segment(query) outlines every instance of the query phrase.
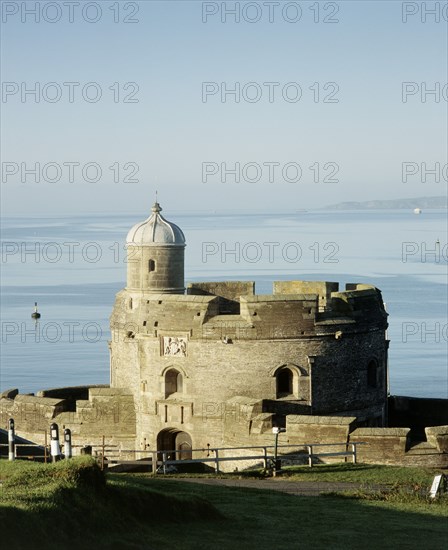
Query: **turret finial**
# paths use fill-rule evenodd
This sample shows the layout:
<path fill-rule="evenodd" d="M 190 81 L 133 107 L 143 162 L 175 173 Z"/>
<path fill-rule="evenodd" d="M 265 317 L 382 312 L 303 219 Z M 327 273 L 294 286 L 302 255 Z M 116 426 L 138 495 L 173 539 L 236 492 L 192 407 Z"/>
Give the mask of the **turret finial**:
<path fill-rule="evenodd" d="M 152 212 L 159 213 L 162 209 L 159 203 L 158 202 L 158 192 L 156 189 L 155 194 L 155 202 L 152 208 Z"/>

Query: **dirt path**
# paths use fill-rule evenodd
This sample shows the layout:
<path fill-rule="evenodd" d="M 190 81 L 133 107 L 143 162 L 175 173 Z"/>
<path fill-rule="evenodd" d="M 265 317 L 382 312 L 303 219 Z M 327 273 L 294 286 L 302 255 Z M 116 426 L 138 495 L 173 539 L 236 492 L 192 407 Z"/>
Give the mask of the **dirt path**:
<path fill-rule="evenodd" d="M 195 483 L 210 485 L 220 485 L 230 487 L 236 487 L 252 489 L 260 489 L 284 492 L 289 494 L 298 495 L 318 496 L 322 493 L 349 491 L 355 491 L 361 488 L 369 490 L 380 490 L 386 488 L 379 486 L 367 486 L 359 483 L 345 482 L 312 482 L 290 481 L 279 478 L 257 479 L 231 479 L 209 478 L 186 478 L 160 477 L 160 479 L 173 480 L 182 482 Z"/>

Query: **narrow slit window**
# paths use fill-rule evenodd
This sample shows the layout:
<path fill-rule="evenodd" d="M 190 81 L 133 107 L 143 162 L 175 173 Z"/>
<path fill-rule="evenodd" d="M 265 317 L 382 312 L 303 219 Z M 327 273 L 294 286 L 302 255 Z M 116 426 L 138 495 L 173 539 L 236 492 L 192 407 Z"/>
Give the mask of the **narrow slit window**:
<path fill-rule="evenodd" d="M 376 388 L 378 385 L 378 366 L 377 361 L 373 360 L 369 362 L 367 369 L 367 382 L 368 386 L 372 388 Z"/>

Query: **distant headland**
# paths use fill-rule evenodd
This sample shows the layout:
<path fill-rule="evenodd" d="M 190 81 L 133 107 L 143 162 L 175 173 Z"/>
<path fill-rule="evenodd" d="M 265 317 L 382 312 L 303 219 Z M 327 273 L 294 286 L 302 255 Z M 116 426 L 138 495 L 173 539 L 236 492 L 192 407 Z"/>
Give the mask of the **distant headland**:
<path fill-rule="evenodd" d="M 429 197 L 407 198 L 387 200 L 375 200 L 359 202 L 351 201 L 343 202 L 331 205 L 325 207 L 326 210 L 349 210 L 372 209 L 412 209 L 416 208 L 427 209 L 444 209 L 448 208 L 448 201 L 447 196 L 437 196 L 433 197 Z"/>

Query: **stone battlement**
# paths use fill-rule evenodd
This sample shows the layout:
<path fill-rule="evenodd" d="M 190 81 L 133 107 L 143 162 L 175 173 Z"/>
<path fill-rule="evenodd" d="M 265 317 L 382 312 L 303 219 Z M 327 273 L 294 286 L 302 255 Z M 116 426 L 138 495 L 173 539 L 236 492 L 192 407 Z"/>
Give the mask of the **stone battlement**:
<path fill-rule="evenodd" d="M 183 295 L 133 293 L 125 289 L 117 294 L 116 303 L 111 319 L 113 338 L 128 337 L 154 337 L 171 332 L 180 332 L 187 335 L 190 340 L 219 339 L 246 340 L 302 338 L 326 335 L 336 338 L 362 331 L 368 326 L 370 330 L 384 330 L 387 326 L 387 318 L 380 291 L 373 286 L 349 284 L 346 291 L 339 292 L 339 283 L 329 282 L 288 281 L 275 282 L 272 295 L 255 295 L 253 282 L 193 282 L 188 287 L 188 293 Z"/>

